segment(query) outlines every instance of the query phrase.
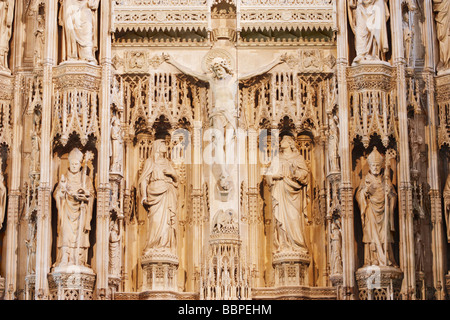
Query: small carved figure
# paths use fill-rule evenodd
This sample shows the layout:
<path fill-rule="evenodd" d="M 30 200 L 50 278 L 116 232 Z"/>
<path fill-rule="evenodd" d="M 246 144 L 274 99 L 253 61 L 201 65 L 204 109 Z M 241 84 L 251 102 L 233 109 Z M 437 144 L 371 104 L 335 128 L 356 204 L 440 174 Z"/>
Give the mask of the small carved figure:
<path fill-rule="evenodd" d="M 331 274 L 342 274 L 342 237 L 340 223 L 338 219 L 333 219 L 331 226 L 331 233 L 330 237 L 331 243 L 331 256 L 330 260 L 331 270 Z"/>
<path fill-rule="evenodd" d="M 109 249 L 109 274 L 117 276 L 120 275 L 120 236 L 119 227 L 117 219 L 110 219 L 110 226 Z"/>
<path fill-rule="evenodd" d="M 37 23 L 34 35 L 35 35 L 35 47 L 34 51 L 35 57 L 35 63 L 37 64 L 41 64 L 44 57 L 44 53 L 45 37 L 44 33 L 45 27 L 45 18 L 43 14 L 37 14 L 37 18 L 36 16 Z"/>
<path fill-rule="evenodd" d="M 62 27 L 62 53 L 63 61 L 79 60 L 83 60 L 94 63 L 96 60 L 94 54 L 96 50 L 97 34 L 97 11 L 99 3 L 99 0 L 60 0 L 61 6 L 59 14 L 59 23 Z"/>
<path fill-rule="evenodd" d="M 68 157 L 69 163 L 69 170 L 66 176 L 62 174 L 59 182 L 54 192 L 54 196 L 58 213 L 57 242 L 58 253 L 55 267 L 61 267 L 73 265 L 82 266 L 87 266 L 87 252 L 90 246 L 89 239 L 90 226 L 95 195 L 94 187 L 91 179 L 87 173 L 87 165 L 91 158 L 92 154 L 87 152 L 85 158 L 85 164 L 82 169 L 83 154 L 79 149 L 75 148 L 70 152 Z"/>
<path fill-rule="evenodd" d="M 139 186 L 141 198 L 141 203 L 147 211 L 148 215 L 147 232 L 147 239 L 144 251 L 144 255 L 153 250 L 167 250 L 171 251 L 175 250 L 176 242 L 177 196 L 178 178 L 175 170 L 167 154 L 168 150 L 165 140 L 160 139 L 153 142 L 151 149 L 150 156 L 145 162 L 139 181 Z"/>
<path fill-rule="evenodd" d="M 353 62 L 355 64 L 365 61 L 385 61 L 385 54 L 389 51 L 389 47 L 387 27 L 387 22 L 390 16 L 389 9 L 386 0 L 349 0 L 349 17 L 350 23 L 355 35 L 355 45 L 357 55 Z"/>
<path fill-rule="evenodd" d="M 275 221 L 275 229 L 274 244 L 276 252 L 286 251 L 299 251 L 306 252 L 307 250 L 304 235 L 304 225 L 305 213 L 303 210 L 306 199 L 302 199 L 302 189 L 306 186 L 309 173 L 307 166 L 303 157 L 299 152 L 296 147 L 294 139 L 290 136 L 284 136 L 281 141 L 280 146 L 279 165 L 278 170 L 275 174 L 265 176 L 271 191 L 273 216 Z"/>
<path fill-rule="evenodd" d="M 3 173 L 2 168 L 2 160 L 0 160 L 0 230 L 3 226 L 3 224 L 6 213 L 6 202 L 7 190 L 5 185 Z"/>
<path fill-rule="evenodd" d="M 407 66 L 409 66 L 410 62 L 412 45 L 413 39 L 413 31 L 410 25 L 409 11 L 408 10 L 404 10 L 403 15 L 403 22 L 402 20 L 403 28 L 403 38 L 405 53 L 405 58 Z"/>
<path fill-rule="evenodd" d="M 415 255 L 416 271 L 420 271 L 419 272 L 424 270 L 424 244 L 422 238 L 422 236 L 420 230 L 420 222 L 417 218 L 414 222 L 414 234 L 415 246 L 414 251 L 415 249 Z"/>
<path fill-rule="evenodd" d="M 339 131 L 337 123 L 338 119 L 337 116 L 334 115 L 330 117 L 330 125 L 328 139 L 328 144 L 329 164 L 330 172 L 335 172 L 339 171 L 340 166 L 339 163 Z"/>
<path fill-rule="evenodd" d="M 33 126 L 31 134 L 31 172 L 39 172 L 40 168 L 40 148 L 41 144 L 40 135 L 40 119 L 37 113 L 34 113 L 33 120 Z"/>
<path fill-rule="evenodd" d="M 0 71 L 9 71 L 8 64 L 9 42 L 10 42 L 12 31 L 12 26 L 14 15 L 14 8 L 15 0 L 0 0 L 0 27 L 1 31 L 0 36 Z"/>
<path fill-rule="evenodd" d="M 36 221 L 36 217 L 33 213 L 28 219 L 28 236 L 25 242 L 27 249 L 27 273 L 28 275 L 33 274 L 35 273 L 36 259 L 36 234 L 37 228 Z"/>
<path fill-rule="evenodd" d="M 368 157 L 369 171 L 362 180 L 356 193 L 356 197 L 360 210 L 363 229 L 363 237 L 365 260 L 365 265 L 373 265 L 388 266 L 394 264 L 392 248 L 394 227 L 394 211 L 396 203 L 397 195 L 388 174 L 386 168 L 382 174 L 384 160 L 384 156 L 380 154 L 375 147 Z"/>
<path fill-rule="evenodd" d="M 121 128 L 120 118 L 113 116 L 111 122 L 111 168 L 110 168 L 112 172 L 119 172 L 122 170 L 123 158 L 123 132 Z"/>

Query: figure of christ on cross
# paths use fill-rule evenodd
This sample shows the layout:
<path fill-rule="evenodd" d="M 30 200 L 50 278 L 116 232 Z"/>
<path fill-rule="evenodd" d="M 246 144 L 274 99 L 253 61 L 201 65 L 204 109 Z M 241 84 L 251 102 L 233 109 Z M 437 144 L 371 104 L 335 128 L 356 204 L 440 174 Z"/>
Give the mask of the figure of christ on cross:
<path fill-rule="evenodd" d="M 286 62 L 287 58 L 286 54 L 280 56 L 276 58 L 270 63 L 258 69 L 248 73 L 240 75 L 234 72 L 227 60 L 221 57 L 217 57 L 212 60 L 207 71 L 208 72 L 198 72 L 182 65 L 173 59 L 170 55 L 163 53 L 163 57 L 164 61 L 170 64 L 183 73 L 204 82 L 208 82 L 212 95 L 213 103 L 211 113 L 209 119 L 213 129 L 218 130 L 224 134 L 227 129 L 233 129 L 237 134 L 237 94 L 240 81 L 244 81 L 268 72 L 278 65 Z M 222 174 L 219 181 L 225 181 L 227 177 L 226 171 L 224 165 L 224 161 L 220 161 L 222 165 Z M 219 159 L 224 158 L 222 150 L 217 147 L 217 152 L 220 152 Z"/>

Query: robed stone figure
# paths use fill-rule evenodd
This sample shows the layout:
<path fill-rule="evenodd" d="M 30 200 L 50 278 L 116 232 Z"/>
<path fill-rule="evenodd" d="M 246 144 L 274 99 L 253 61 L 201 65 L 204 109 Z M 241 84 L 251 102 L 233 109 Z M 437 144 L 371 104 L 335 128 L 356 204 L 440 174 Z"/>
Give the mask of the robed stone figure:
<path fill-rule="evenodd" d="M 279 164 L 276 174 L 265 176 L 271 191 L 272 199 L 272 206 L 274 221 L 274 245 L 275 253 L 284 252 L 299 252 L 306 253 L 307 249 L 304 235 L 306 214 L 305 209 L 305 205 L 306 201 L 303 190 L 306 186 L 309 173 L 309 170 L 303 157 L 297 149 L 294 139 L 290 136 L 284 136 L 281 141 L 280 145 Z"/>
<path fill-rule="evenodd" d="M 445 70 L 450 68 L 450 0 L 433 0 L 433 9 L 435 14 L 436 28 L 437 37 L 439 44 L 439 61 L 438 68 Z"/>
<path fill-rule="evenodd" d="M 386 0 L 348 0 L 349 8 L 349 21 L 355 36 L 356 57 L 353 62 L 355 64 L 365 61 L 385 61 L 385 54 L 389 51 L 389 47 L 387 27 L 387 22 L 390 16 L 389 9 Z"/>
<path fill-rule="evenodd" d="M 139 181 L 139 187 L 142 204 L 146 210 L 148 216 L 146 245 L 144 251 L 144 255 L 151 252 L 158 251 L 174 251 L 176 247 L 177 196 L 178 178 L 175 170 L 168 156 L 168 149 L 165 140 L 159 139 L 152 144 L 151 150 L 149 158 L 145 161 Z"/>
<path fill-rule="evenodd" d="M 363 231 L 364 255 L 364 265 L 391 266 L 395 264 L 392 249 L 394 226 L 394 211 L 396 204 L 397 195 L 391 180 L 386 176 L 386 172 L 382 173 L 384 160 L 384 156 L 380 154 L 375 147 L 368 157 L 369 172 L 363 178 L 356 192 L 356 199 L 360 208 Z"/>
<path fill-rule="evenodd" d="M 72 61 L 81 60 L 93 63 L 97 62 L 94 55 L 97 47 L 97 13 L 99 2 L 99 0 L 60 0 L 61 6 L 59 14 L 59 23 L 62 27 L 62 61 Z"/>
<path fill-rule="evenodd" d="M 54 196 L 58 213 L 57 240 L 58 255 L 54 267 L 62 267 L 74 265 L 79 266 L 87 266 L 87 254 L 90 244 L 89 239 L 90 225 L 92 217 L 95 192 L 91 178 L 87 174 L 86 165 L 82 169 L 83 154 L 79 149 L 75 148 L 70 152 L 68 157 L 69 163 L 69 169 L 66 176 L 62 174 L 59 182 L 54 192 Z M 89 152 L 84 163 L 89 161 Z"/>
<path fill-rule="evenodd" d="M 15 0 L 0 0 L 0 31 L 1 29 L 0 36 L 0 71 L 5 71 L 9 70 L 8 65 L 9 42 L 10 42 L 12 31 L 12 26 L 14 15 L 14 8 Z"/>

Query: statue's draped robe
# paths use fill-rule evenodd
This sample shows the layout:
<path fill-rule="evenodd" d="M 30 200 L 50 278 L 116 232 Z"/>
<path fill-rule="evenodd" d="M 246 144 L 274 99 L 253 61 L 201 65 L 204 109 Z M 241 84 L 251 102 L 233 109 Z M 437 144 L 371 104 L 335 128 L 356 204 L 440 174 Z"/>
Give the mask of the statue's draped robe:
<path fill-rule="evenodd" d="M 365 250 L 366 264 L 372 264 L 374 261 L 380 265 L 388 265 L 393 262 L 391 257 L 390 246 L 393 242 L 394 220 L 393 211 L 396 201 L 396 193 L 392 184 L 388 179 L 386 184 L 382 175 L 376 176 L 369 172 L 361 182 L 356 193 L 356 198 L 360 208 L 363 231 L 363 242 L 366 246 Z M 377 190 L 371 195 L 364 194 L 371 186 Z M 385 247 L 386 243 L 388 246 L 388 255 L 386 256 Z M 388 214 L 388 221 L 385 221 L 386 217 L 386 211 Z M 386 197 L 385 190 L 387 194 L 388 203 L 386 203 Z M 388 228 L 386 232 L 386 224 Z"/>
<path fill-rule="evenodd" d="M 142 196 L 146 196 L 149 207 L 148 211 L 147 238 L 144 252 L 153 249 L 174 249 L 176 244 L 175 234 L 176 222 L 177 200 L 177 193 L 176 184 L 174 180 L 163 173 L 164 170 L 173 171 L 171 164 L 168 159 L 160 157 L 155 160 L 150 158 L 146 160 L 141 176 L 145 181 L 146 187 L 142 188 L 142 182 L 140 183 Z"/>
<path fill-rule="evenodd" d="M 0 69 L 4 69 L 8 68 L 7 64 L 7 60 L 9 48 L 9 42 L 11 37 L 12 31 L 12 26 L 14 15 L 14 6 L 15 0 L 0 0 L 0 26 L 1 30 L 0 35 Z"/>
<path fill-rule="evenodd" d="M 307 249 L 304 236 L 305 204 L 306 200 L 303 195 L 302 190 L 305 187 L 308 170 L 305 161 L 298 153 L 294 153 L 288 157 L 283 154 L 280 155 L 280 161 L 279 166 L 283 179 L 273 181 L 272 192 L 272 201 L 273 213 L 275 220 L 275 240 L 274 238 L 275 247 L 279 250 L 287 249 L 289 250 L 306 252 Z"/>
<path fill-rule="evenodd" d="M 91 9 L 97 0 L 85 0 L 81 1 L 77 0 L 65 0 L 62 5 L 59 15 L 59 22 L 63 29 L 62 38 L 62 52 L 63 60 L 80 60 L 95 61 L 94 54 L 94 47 L 96 46 L 97 20 L 96 11 Z"/>
<path fill-rule="evenodd" d="M 358 3 L 356 9 L 350 11 L 350 23 L 355 34 L 355 43 L 357 56 L 356 60 L 361 60 L 368 58 L 382 59 L 384 54 L 389 51 L 389 47 L 387 25 L 387 20 L 390 18 L 389 9 L 385 0 L 357 0 Z"/>
<path fill-rule="evenodd" d="M 65 248 L 72 249 L 82 249 L 86 250 L 90 247 L 89 236 L 90 226 L 92 215 L 94 196 L 95 191 L 90 177 L 86 175 L 85 189 L 90 198 L 88 202 L 78 200 L 74 196 L 83 185 L 83 175 L 81 171 L 75 174 L 69 171 L 66 176 L 67 180 L 67 193 L 62 187 L 60 182 L 54 192 L 54 197 L 56 201 L 56 205 L 58 212 L 58 229 L 57 246 L 60 251 Z M 69 257 L 69 264 L 75 264 L 75 257 Z M 58 264 L 62 257 L 59 255 Z M 75 254 L 80 254 L 80 252 L 75 251 Z"/>

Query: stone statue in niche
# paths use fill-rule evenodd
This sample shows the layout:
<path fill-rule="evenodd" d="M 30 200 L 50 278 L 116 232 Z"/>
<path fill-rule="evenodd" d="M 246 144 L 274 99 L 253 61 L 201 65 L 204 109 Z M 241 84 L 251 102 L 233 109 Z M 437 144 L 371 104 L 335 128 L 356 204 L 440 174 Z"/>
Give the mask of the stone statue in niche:
<path fill-rule="evenodd" d="M 5 185 L 3 173 L 2 168 L 3 164 L 2 166 L 3 161 L 1 159 L 0 162 L 0 230 L 3 226 L 3 224 L 6 212 L 6 202 L 7 190 Z"/>
<path fill-rule="evenodd" d="M 121 172 L 123 163 L 123 132 L 121 128 L 120 118 L 113 116 L 111 122 L 111 161 L 110 166 L 111 164 L 110 170 L 113 172 Z"/>
<path fill-rule="evenodd" d="M 439 44 L 439 62 L 437 67 L 442 70 L 446 70 L 450 68 L 450 2 L 447 0 L 433 0 L 433 8 L 435 15 L 437 37 Z"/>
<path fill-rule="evenodd" d="M 306 253 L 307 249 L 304 234 L 304 229 L 306 216 L 305 207 L 306 199 L 303 200 L 302 189 L 306 187 L 308 180 L 309 170 L 303 157 L 298 151 L 293 137 L 289 136 L 284 136 L 281 141 L 280 145 L 279 164 L 278 169 L 274 174 L 266 176 L 266 180 L 270 188 L 272 199 L 272 206 L 274 221 L 274 247 L 276 253 L 285 251 L 292 252 L 301 252 Z"/>
<path fill-rule="evenodd" d="M 110 219 L 110 226 L 109 249 L 109 275 L 120 275 L 120 236 L 118 220 L 116 219 Z"/>
<path fill-rule="evenodd" d="M 354 59 L 353 64 L 356 64 L 367 61 L 386 61 L 385 54 L 389 51 L 389 47 L 387 27 L 387 22 L 390 16 L 389 9 L 386 0 L 349 0 L 349 18 L 350 24 L 355 35 L 356 58 Z"/>
<path fill-rule="evenodd" d="M 364 265 L 391 266 L 395 264 L 392 249 L 394 226 L 394 211 L 397 199 L 397 195 L 393 185 L 389 177 L 389 167 L 387 164 L 382 174 L 383 166 L 385 160 L 383 155 L 379 153 L 375 147 L 368 157 L 369 172 L 363 177 L 356 193 L 356 199 L 360 209 L 363 231 L 364 255 Z M 388 158 L 385 163 L 389 163 Z"/>
<path fill-rule="evenodd" d="M 236 218 L 236 214 L 230 209 L 226 210 L 219 210 L 215 215 L 213 220 L 212 231 L 214 233 L 229 233 L 238 232 L 238 223 Z"/>
<path fill-rule="evenodd" d="M 45 37 L 44 33 L 45 29 L 45 18 L 44 14 L 37 14 L 36 21 L 36 28 L 34 33 L 35 37 L 35 50 L 34 48 L 35 62 L 37 64 L 42 64 L 42 61 L 44 57 L 44 53 Z"/>
<path fill-rule="evenodd" d="M 335 114 L 330 117 L 329 129 L 328 144 L 329 166 L 330 172 L 337 172 L 340 170 L 339 159 L 339 139 L 338 118 Z"/>
<path fill-rule="evenodd" d="M 410 64 L 411 53 L 413 41 L 413 31 L 410 25 L 410 23 L 409 10 L 404 9 L 402 14 L 403 18 L 402 21 L 403 35 L 404 51 L 406 63 L 407 66 L 411 65 Z"/>
<path fill-rule="evenodd" d="M 330 238 L 331 242 L 331 256 L 330 258 L 331 274 L 342 274 L 343 270 L 342 259 L 342 236 L 340 222 L 338 219 L 334 218 L 332 221 Z"/>
<path fill-rule="evenodd" d="M 81 60 L 93 63 L 96 62 L 95 56 L 97 37 L 97 13 L 99 2 L 99 0 L 60 0 L 61 6 L 59 13 L 59 23 L 62 27 L 62 61 L 74 61 Z"/>
<path fill-rule="evenodd" d="M 176 232 L 177 204 L 178 198 L 177 194 L 178 182 L 178 178 L 175 170 L 168 156 L 168 149 L 165 140 L 159 139 L 152 144 L 149 158 L 145 161 L 139 181 L 139 187 L 142 204 L 146 210 L 148 215 L 146 245 L 144 251 L 144 255 L 156 250 L 164 250 L 173 251 L 176 247 Z"/>
<path fill-rule="evenodd" d="M 422 238 L 420 227 L 420 220 L 415 218 L 414 223 L 414 238 L 415 244 L 414 248 L 415 252 L 415 257 L 416 271 L 420 271 L 418 272 L 424 271 L 424 244 Z"/>
<path fill-rule="evenodd" d="M 69 162 L 69 169 L 66 176 L 62 174 L 59 182 L 54 192 L 54 196 L 58 213 L 57 226 L 57 232 L 58 236 L 57 241 L 58 254 L 54 267 L 79 266 L 83 266 L 87 267 L 87 253 L 90 245 L 89 240 L 90 225 L 92 217 L 95 192 L 92 180 L 87 171 L 87 165 L 92 159 L 92 153 L 88 151 L 85 155 L 78 149 L 74 148 L 69 154 L 68 158 Z"/>
<path fill-rule="evenodd" d="M 32 213 L 28 219 L 28 229 L 27 231 L 28 235 L 26 241 L 25 239 L 25 244 L 27 248 L 27 273 L 28 275 L 33 274 L 35 273 L 36 259 L 36 234 L 37 230 L 36 219 L 36 215 Z"/>
<path fill-rule="evenodd" d="M 447 237 L 449 244 L 450 242 L 450 174 L 449 174 L 446 180 L 445 186 L 443 191 L 444 203 L 444 214 L 447 227 Z"/>
<path fill-rule="evenodd" d="M 34 112 L 33 117 L 33 125 L 31 135 L 31 172 L 39 172 L 40 170 L 40 147 L 41 143 L 40 138 L 40 118 L 38 114 Z"/>
<path fill-rule="evenodd" d="M 0 31 L 1 29 L 0 38 L 0 71 L 9 71 L 8 62 L 9 44 L 12 32 L 12 26 L 14 15 L 14 8 L 15 0 L 0 0 Z"/>

